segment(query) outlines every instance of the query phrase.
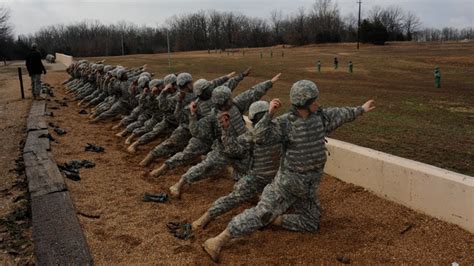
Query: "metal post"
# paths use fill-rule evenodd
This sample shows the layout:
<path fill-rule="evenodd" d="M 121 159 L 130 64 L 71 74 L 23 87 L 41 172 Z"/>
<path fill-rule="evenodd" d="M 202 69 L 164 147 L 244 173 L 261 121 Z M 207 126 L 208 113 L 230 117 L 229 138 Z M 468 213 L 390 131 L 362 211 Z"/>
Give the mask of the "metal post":
<path fill-rule="evenodd" d="M 361 3 L 363 3 L 359 0 L 357 3 L 359 4 L 358 21 L 358 25 L 357 38 L 357 49 L 359 50 L 360 34 L 360 27 L 361 11 Z"/>
<path fill-rule="evenodd" d="M 22 71 L 21 67 L 18 67 L 18 72 L 20 84 L 21 93 L 22 99 L 25 99 L 24 92 L 23 82 L 22 77 Z"/>
<path fill-rule="evenodd" d="M 168 62 L 170 69 L 171 67 L 171 62 L 170 49 L 169 36 L 169 32 L 167 29 L 167 38 L 168 54 Z"/>

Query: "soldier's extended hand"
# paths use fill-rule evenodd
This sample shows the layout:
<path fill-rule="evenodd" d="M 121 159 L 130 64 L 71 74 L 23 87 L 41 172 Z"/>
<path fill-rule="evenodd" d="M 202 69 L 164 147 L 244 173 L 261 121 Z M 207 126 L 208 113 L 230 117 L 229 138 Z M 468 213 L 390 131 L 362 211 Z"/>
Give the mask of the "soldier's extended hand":
<path fill-rule="evenodd" d="M 230 122 L 230 117 L 229 113 L 225 112 L 224 112 L 219 115 L 218 119 L 221 125 L 224 129 L 227 129 L 229 127 L 230 123 L 229 120 Z"/>
<path fill-rule="evenodd" d="M 375 103 L 375 101 L 371 99 L 371 100 L 368 101 L 362 105 L 362 109 L 363 108 L 365 112 L 369 112 L 375 109 L 376 108 Z"/>
<path fill-rule="evenodd" d="M 276 112 L 281 106 L 281 101 L 277 98 L 273 99 L 270 103 L 269 108 L 269 112 L 270 116 L 273 116 Z"/>
<path fill-rule="evenodd" d="M 237 73 L 235 72 L 236 71 L 232 72 L 226 75 L 228 78 L 231 78 Z"/>
<path fill-rule="evenodd" d="M 246 77 L 250 74 L 252 67 L 248 67 L 243 73 L 242 71 L 242 75 L 245 77 Z"/>
<path fill-rule="evenodd" d="M 193 101 L 189 104 L 189 108 L 192 115 L 195 115 L 197 110 L 197 105 L 195 101 Z"/>
<path fill-rule="evenodd" d="M 163 92 L 167 92 L 171 89 L 172 85 L 170 84 L 168 84 L 164 87 Z"/>
<path fill-rule="evenodd" d="M 271 82 L 274 83 L 278 81 L 281 75 L 281 73 L 278 74 L 271 79 Z"/>

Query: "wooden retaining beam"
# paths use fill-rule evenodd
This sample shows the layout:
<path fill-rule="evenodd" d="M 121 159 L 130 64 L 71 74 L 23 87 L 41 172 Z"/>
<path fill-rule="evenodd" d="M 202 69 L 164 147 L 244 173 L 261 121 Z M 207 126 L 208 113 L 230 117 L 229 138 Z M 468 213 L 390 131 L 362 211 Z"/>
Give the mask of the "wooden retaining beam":
<path fill-rule="evenodd" d="M 48 133 L 47 126 L 44 120 L 46 101 L 34 101 L 27 122 L 28 133 L 23 153 L 25 168 L 31 200 L 33 232 L 34 251 L 37 265 L 92 265 L 93 261 L 72 201 L 63 178 L 50 152 L 50 146 L 49 139 L 40 136 Z"/>

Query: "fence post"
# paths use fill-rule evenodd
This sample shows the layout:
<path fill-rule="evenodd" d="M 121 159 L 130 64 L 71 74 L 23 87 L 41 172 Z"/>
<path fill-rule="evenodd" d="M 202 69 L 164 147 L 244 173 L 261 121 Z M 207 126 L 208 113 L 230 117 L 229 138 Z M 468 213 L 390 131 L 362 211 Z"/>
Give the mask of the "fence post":
<path fill-rule="evenodd" d="M 25 99 L 24 92 L 23 82 L 22 75 L 22 71 L 21 67 L 18 67 L 18 72 L 20 84 L 21 93 L 22 99 Z"/>

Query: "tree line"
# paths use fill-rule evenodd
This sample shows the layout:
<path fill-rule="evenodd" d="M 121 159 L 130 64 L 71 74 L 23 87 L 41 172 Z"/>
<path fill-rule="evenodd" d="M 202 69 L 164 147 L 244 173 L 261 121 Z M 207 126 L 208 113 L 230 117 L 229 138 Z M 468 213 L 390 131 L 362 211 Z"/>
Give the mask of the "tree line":
<path fill-rule="evenodd" d="M 14 39 L 12 28 L 8 23 L 9 13 L 6 8 L 0 8 L 0 57 L 11 59 L 21 59 L 25 57 L 32 42 L 36 42 L 40 48 L 43 55 L 56 52 L 70 54 L 74 56 L 108 56 L 126 54 L 137 54 L 167 52 L 167 35 L 169 39 L 171 51 L 208 50 L 220 50 L 251 47 L 263 47 L 283 44 L 292 45 L 300 45 L 341 42 L 353 42 L 357 40 L 358 20 L 354 14 L 342 16 L 337 5 L 331 0 L 316 0 L 310 9 L 300 8 L 295 14 L 285 15 L 279 10 L 271 11 L 269 19 L 256 18 L 235 12 L 207 11 L 202 10 L 192 13 L 169 18 L 164 26 L 151 27 L 147 26 L 138 26 L 129 22 L 120 22 L 115 24 L 105 25 L 97 21 L 85 21 L 68 25 L 54 25 L 45 27 L 33 34 L 21 35 Z M 421 20 L 414 14 L 395 6 L 384 8 L 376 6 L 370 10 L 360 23 L 360 37 L 362 42 L 380 44 L 390 41 L 448 41 L 474 38 L 473 28 L 458 29 L 452 28 L 435 29 L 429 28 L 421 28 Z"/>

